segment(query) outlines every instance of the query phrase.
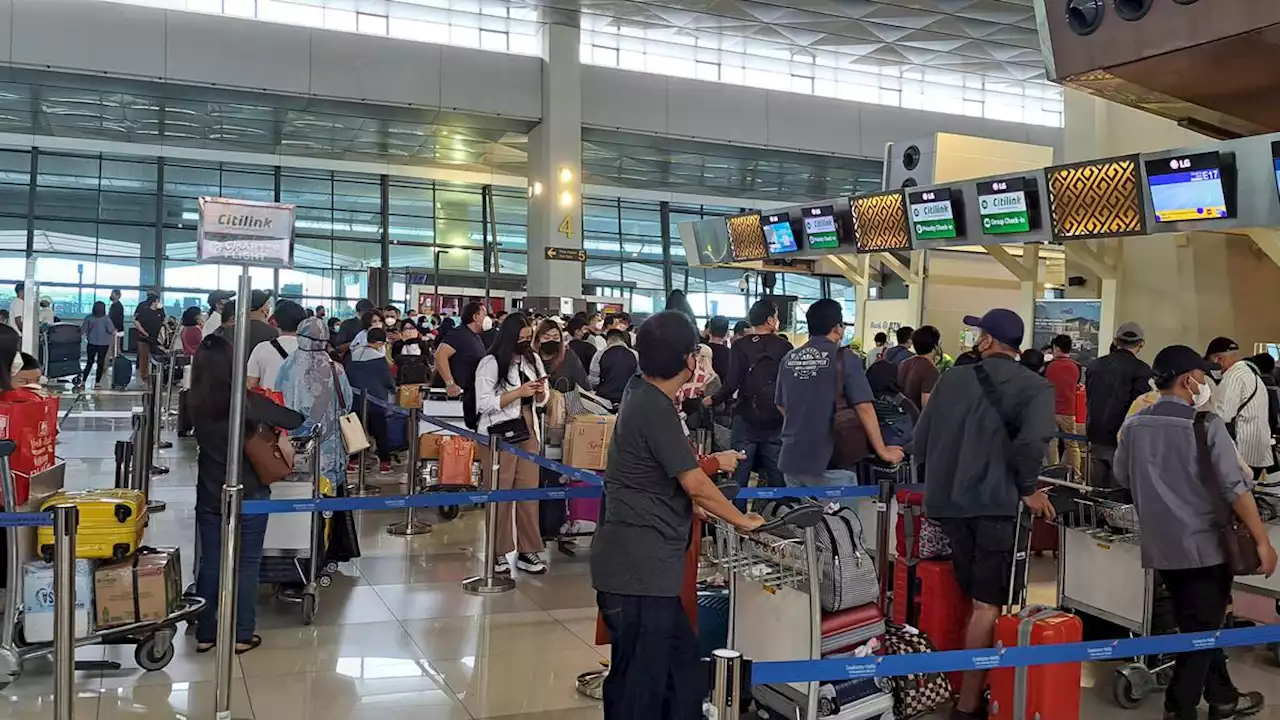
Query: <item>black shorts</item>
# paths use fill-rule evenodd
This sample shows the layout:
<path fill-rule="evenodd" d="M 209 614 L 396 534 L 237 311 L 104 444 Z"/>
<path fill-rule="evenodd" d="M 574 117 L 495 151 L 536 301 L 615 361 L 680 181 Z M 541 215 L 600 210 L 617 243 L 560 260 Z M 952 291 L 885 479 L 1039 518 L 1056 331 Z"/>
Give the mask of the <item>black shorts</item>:
<path fill-rule="evenodd" d="M 1010 517 L 975 517 L 971 518 L 945 518 L 940 521 L 952 547 L 952 558 L 957 583 L 966 596 L 979 602 L 1002 607 L 1009 601 L 1011 569 L 1014 561 L 1015 519 Z M 1027 548 L 1030 529 L 1025 522 L 1021 528 L 1018 547 Z M 1024 574 L 1020 566 L 1013 576 L 1015 584 L 1015 602 L 1020 592 Z"/>

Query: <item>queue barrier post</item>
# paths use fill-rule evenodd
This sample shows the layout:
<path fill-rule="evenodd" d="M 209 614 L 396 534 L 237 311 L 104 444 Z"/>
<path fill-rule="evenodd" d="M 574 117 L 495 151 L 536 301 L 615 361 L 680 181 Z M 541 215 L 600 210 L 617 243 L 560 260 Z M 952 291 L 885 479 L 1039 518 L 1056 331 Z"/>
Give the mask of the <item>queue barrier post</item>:
<path fill-rule="evenodd" d="M 160 431 L 163 426 L 164 421 L 160 408 L 160 373 L 155 371 L 157 367 L 164 367 L 152 358 L 152 370 L 147 388 L 144 392 L 143 401 L 144 429 L 147 463 L 147 471 L 140 476 L 142 484 L 139 489 L 146 500 L 149 514 L 163 512 L 166 508 L 166 503 L 150 499 L 151 476 L 156 475 L 164 475 L 170 472 L 169 467 L 156 464 L 156 455 L 160 447 Z"/>
<path fill-rule="evenodd" d="M 74 717 L 75 629 L 76 535 L 78 520 L 78 508 L 73 504 L 61 504 L 53 507 L 54 537 L 54 636 L 53 660 L 55 667 L 54 720 L 70 720 Z"/>
<path fill-rule="evenodd" d="M 498 522 L 498 503 L 488 502 L 485 506 L 485 531 L 482 552 L 482 575 L 462 581 L 462 589 L 467 593 L 483 595 L 504 593 L 515 588 L 515 581 L 510 577 L 499 577 L 495 572 L 496 535 Z M 488 439 L 490 476 L 487 490 L 493 491 L 498 489 L 501 459 L 501 436 L 491 434 Z"/>
<path fill-rule="evenodd" d="M 152 371 L 151 375 L 155 385 L 155 419 L 156 449 L 169 449 L 173 448 L 173 442 L 162 439 L 162 434 L 168 422 L 168 410 L 170 398 L 168 392 L 170 385 L 169 378 L 172 373 L 172 356 L 170 353 L 167 364 L 152 357 Z"/>
<path fill-rule="evenodd" d="M 742 654 L 738 651 L 726 649 L 718 649 L 712 652 L 712 668 L 711 703 L 714 713 L 711 720 L 736 720 L 735 716 L 736 708 L 741 708 L 742 690 Z"/>
<path fill-rule="evenodd" d="M 406 492 L 409 496 L 417 493 L 420 478 L 419 463 L 419 447 L 418 440 L 419 408 L 410 407 L 406 423 L 406 436 L 409 442 L 407 463 Z M 387 532 L 392 535 L 410 537 L 429 533 L 432 529 L 431 524 L 416 519 L 416 509 L 411 505 L 407 505 L 405 513 L 405 520 L 388 525 Z"/>
<path fill-rule="evenodd" d="M 357 481 L 356 486 L 348 495 L 352 497 L 367 497 L 379 495 L 381 491 L 378 487 L 367 485 L 367 459 L 369 448 L 356 455 L 357 469 Z M 369 397 L 366 391 L 360 390 L 361 401 L 360 418 L 362 428 L 368 438 L 368 425 Z"/>
<path fill-rule="evenodd" d="M 891 529 L 893 525 L 889 515 L 895 491 L 895 481 L 890 478 L 885 478 L 880 481 L 875 505 L 876 513 L 876 547 L 875 566 L 878 572 L 880 606 L 885 608 L 893 570 L 890 565 L 890 546 L 893 536 Z"/>

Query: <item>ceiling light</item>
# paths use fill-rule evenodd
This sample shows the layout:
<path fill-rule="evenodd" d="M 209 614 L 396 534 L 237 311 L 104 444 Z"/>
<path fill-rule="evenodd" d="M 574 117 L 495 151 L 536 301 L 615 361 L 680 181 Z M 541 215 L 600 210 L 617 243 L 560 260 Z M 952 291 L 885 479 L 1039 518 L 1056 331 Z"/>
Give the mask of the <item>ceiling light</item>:
<path fill-rule="evenodd" d="M 561 183 L 570 183 L 573 179 L 573 173 L 571 169 L 567 167 L 565 167 L 560 170 L 559 178 Z"/>
<path fill-rule="evenodd" d="M 559 200 L 560 206 L 566 208 L 572 206 L 574 199 L 574 194 L 567 190 L 560 193 Z"/>
<path fill-rule="evenodd" d="M 542 183 L 538 181 L 535 181 L 532 186 L 532 194 L 536 196 L 542 194 L 543 188 Z"/>

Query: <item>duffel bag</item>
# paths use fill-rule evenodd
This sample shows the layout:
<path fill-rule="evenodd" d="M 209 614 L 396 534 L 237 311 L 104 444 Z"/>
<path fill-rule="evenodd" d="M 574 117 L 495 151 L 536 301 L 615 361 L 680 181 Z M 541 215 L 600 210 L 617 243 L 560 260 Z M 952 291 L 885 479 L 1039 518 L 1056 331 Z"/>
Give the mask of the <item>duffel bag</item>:
<path fill-rule="evenodd" d="M 821 568 L 821 607 L 826 612 L 835 612 L 876 602 L 879 595 L 879 585 L 873 559 L 863 547 L 861 521 L 854 510 L 840 507 L 823 515 L 823 521 L 816 526 L 815 535 Z"/>
<path fill-rule="evenodd" d="M 931 713 L 952 700 L 951 684 L 944 673 L 921 673 L 889 678 L 894 702 L 894 717 L 900 720 L 911 720 Z M 931 653 L 937 650 L 923 633 L 913 627 L 890 624 L 886 630 L 885 637 L 886 653 L 892 655 Z"/>

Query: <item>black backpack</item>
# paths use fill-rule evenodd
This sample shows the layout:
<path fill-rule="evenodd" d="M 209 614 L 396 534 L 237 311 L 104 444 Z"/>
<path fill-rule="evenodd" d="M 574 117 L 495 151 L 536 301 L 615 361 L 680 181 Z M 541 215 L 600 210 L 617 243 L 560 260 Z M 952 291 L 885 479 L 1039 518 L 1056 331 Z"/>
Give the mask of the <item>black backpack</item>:
<path fill-rule="evenodd" d="M 780 428 L 783 423 L 783 417 L 775 402 L 778 372 L 782 356 L 771 351 L 763 338 L 757 341 L 747 339 L 747 342 L 758 342 L 760 354 L 749 366 L 742 384 L 738 392 L 739 399 L 737 405 L 746 421 L 754 428 L 764 430 L 772 430 Z"/>

